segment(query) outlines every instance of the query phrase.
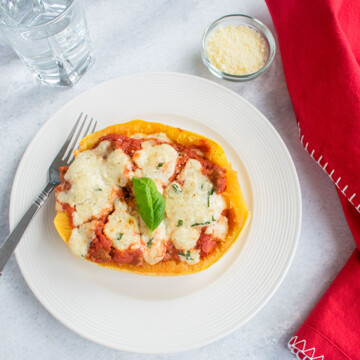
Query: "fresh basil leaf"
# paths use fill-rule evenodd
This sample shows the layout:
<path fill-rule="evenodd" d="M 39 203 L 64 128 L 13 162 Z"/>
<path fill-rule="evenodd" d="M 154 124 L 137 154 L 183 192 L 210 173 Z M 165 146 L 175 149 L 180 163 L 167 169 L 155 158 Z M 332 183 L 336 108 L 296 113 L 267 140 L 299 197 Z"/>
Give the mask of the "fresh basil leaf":
<path fill-rule="evenodd" d="M 144 177 L 145 178 L 139 178 L 133 177 L 132 181 L 134 188 L 135 198 L 139 211 L 141 217 L 150 230 L 150 233 L 155 230 L 164 218 L 165 208 L 165 201 L 161 193 L 157 190 L 155 182 L 152 179 Z"/>

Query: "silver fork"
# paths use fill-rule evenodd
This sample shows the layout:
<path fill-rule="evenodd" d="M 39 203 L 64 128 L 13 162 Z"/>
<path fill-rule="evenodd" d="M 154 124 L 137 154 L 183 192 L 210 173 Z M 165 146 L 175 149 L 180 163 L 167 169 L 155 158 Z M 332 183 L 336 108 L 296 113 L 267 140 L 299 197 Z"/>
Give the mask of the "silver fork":
<path fill-rule="evenodd" d="M 73 160 L 73 152 L 77 144 L 83 129 L 87 121 L 87 114 L 82 121 L 83 114 L 82 112 L 71 131 L 62 147 L 50 166 L 48 172 L 49 182 L 33 202 L 17 225 L 9 235 L 3 244 L 0 249 L 0 276 L 6 264 L 19 242 L 23 234 L 37 212 L 42 206 L 48 198 L 53 189 L 60 183 L 59 176 L 59 167 L 70 165 Z M 89 134 L 94 132 L 97 123 L 92 117 L 81 138 Z"/>

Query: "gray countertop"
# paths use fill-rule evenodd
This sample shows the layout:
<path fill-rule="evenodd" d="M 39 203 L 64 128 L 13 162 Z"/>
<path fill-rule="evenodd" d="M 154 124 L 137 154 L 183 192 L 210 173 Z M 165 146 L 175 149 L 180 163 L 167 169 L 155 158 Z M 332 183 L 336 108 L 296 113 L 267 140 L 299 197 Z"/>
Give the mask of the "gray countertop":
<path fill-rule="evenodd" d="M 54 88 L 37 85 L 10 47 L 0 38 L 0 132 L 1 136 L 0 159 L 1 164 L 0 181 L 0 201 L 2 205 L 0 216 L 0 239 L 4 239 L 8 233 L 8 211 L 11 188 L 16 169 L 25 150 L 35 134 L 48 118 L 63 105 L 85 90 L 105 80 L 133 73 L 151 71 L 174 71 L 192 74 L 216 81 L 241 95 L 259 109 L 270 120 L 285 142 L 293 158 L 301 183 L 303 206 L 303 221 L 299 245 L 289 272 L 279 289 L 260 313 L 241 328 L 217 342 L 202 348 L 177 354 L 157 355 L 132 354 L 109 349 L 84 339 L 61 324 L 46 311 L 34 296 L 24 280 L 13 255 L 0 281 L 0 358 L 5 360 L 12 359 L 127 359 L 131 360 L 154 359 L 267 359 L 292 359 L 286 344 L 294 332 L 306 317 L 347 260 L 355 246 L 345 220 L 335 188 L 328 177 L 303 149 L 299 140 L 295 117 L 287 90 L 279 50 L 272 66 L 266 74 L 254 81 L 243 83 L 232 83 L 214 78 L 203 65 L 200 56 L 200 40 L 203 31 L 208 24 L 220 16 L 231 13 L 245 13 L 259 18 L 275 32 L 266 4 L 261 0 L 184 0 L 180 1 L 150 0 L 123 1 L 105 0 L 86 0 L 87 17 L 96 56 L 95 65 L 74 88 Z"/>

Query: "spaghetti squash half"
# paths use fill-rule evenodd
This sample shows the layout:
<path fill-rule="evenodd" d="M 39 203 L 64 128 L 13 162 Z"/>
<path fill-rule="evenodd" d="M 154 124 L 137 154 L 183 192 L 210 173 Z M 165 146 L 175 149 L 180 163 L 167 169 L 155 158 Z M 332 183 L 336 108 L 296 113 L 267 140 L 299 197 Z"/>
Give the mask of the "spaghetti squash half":
<path fill-rule="evenodd" d="M 241 191 L 237 175 L 229 163 L 221 146 L 212 140 L 195 133 L 158 123 L 136 120 L 108 127 L 82 139 L 74 161 L 69 167 L 60 168 L 61 184 L 55 189 L 57 215 L 54 221 L 57 231 L 75 255 L 110 269 L 148 275 L 168 276 L 190 274 L 204 270 L 213 264 L 234 244 L 250 215 L 249 211 Z"/>

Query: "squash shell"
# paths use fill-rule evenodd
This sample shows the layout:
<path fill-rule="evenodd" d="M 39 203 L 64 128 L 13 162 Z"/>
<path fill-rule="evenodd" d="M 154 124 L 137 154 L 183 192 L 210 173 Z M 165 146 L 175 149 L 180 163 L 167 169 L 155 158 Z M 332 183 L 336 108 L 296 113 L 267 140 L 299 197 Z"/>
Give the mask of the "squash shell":
<path fill-rule="evenodd" d="M 225 239 L 218 244 L 213 252 L 196 264 L 191 265 L 173 260 L 158 263 L 154 265 L 145 264 L 138 266 L 128 264 L 106 263 L 95 263 L 103 267 L 119 271 L 128 272 L 146 275 L 161 276 L 170 276 L 192 274 L 207 269 L 224 255 L 236 241 L 250 218 L 250 213 L 242 193 L 236 172 L 232 168 L 225 155 L 224 151 L 220 145 L 214 141 L 201 135 L 185 130 L 158 123 L 147 122 L 142 120 L 134 120 L 123 124 L 113 125 L 89 135 L 81 140 L 78 153 L 92 148 L 102 136 L 113 134 L 117 134 L 124 135 L 129 137 L 137 133 L 148 135 L 163 132 L 173 141 L 186 146 L 201 146 L 207 150 L 204 153 L 206 158 L 225 169 L 226 169 L 227 186 L 226 190 L 222 193 L 228 205 L 228 212 L 229 230 Z M 67 245 L 72 229 L 67 212 L 58 212 L 54 220 L 55 227 L 62 238 Z"/>

